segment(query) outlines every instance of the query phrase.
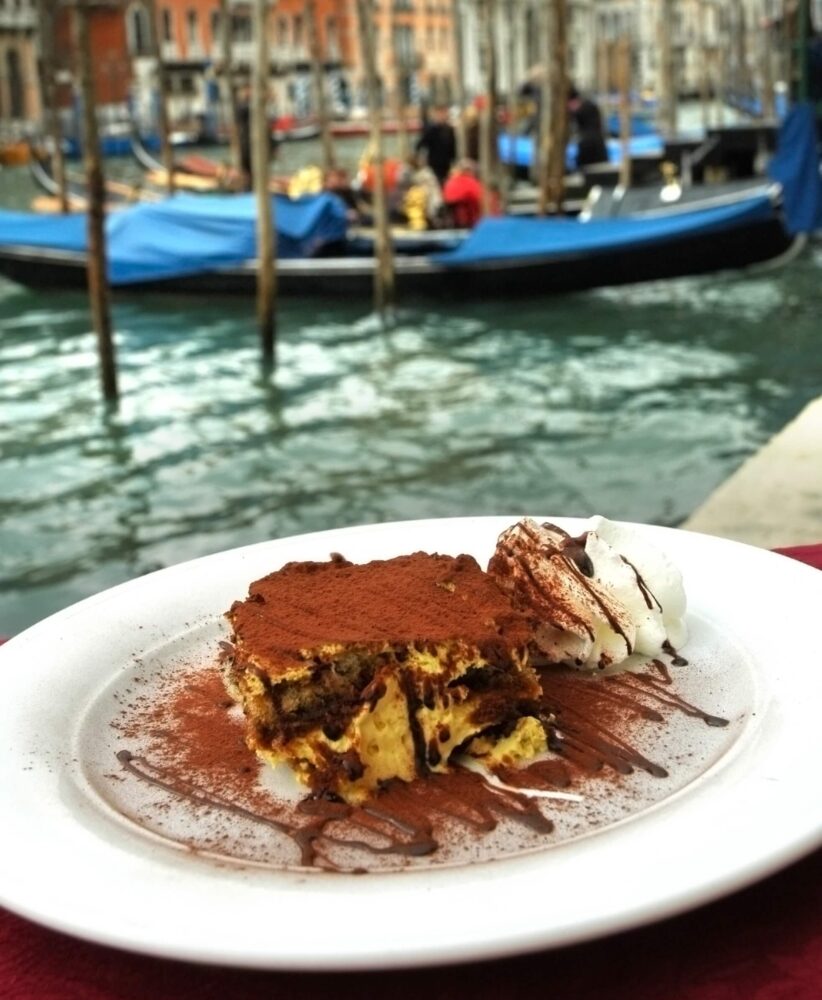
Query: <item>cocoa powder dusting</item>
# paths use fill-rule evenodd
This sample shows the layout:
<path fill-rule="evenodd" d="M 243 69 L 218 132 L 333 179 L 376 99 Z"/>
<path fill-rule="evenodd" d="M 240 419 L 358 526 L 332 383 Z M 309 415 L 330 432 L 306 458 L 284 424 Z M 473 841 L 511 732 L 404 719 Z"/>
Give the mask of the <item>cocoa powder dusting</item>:
<path fill-rule="evenodd" d="M 385 857 L 395 857 L 397 866 L 428 857 L 435 862 L 450 838 L 489 837 L 502 822 L 506 830 L 521 828 L 549 845 L 554 839 L 554 803 L 538 802 L 516 789 L 592 789 L 591 781 L 610 783 L 638 769 L 660 778 L 667 770 L 638 751 L 633 742 L 649 726 L 660 728 L 673 712 L 698 717 L 711 726 L 722 722 L 677 697 L 669 674 L 657 660 L 640 673 L 597 678 L 567 669 L 543 668 L 541 706 L 550 737 L 551 755 L 522 767 L 499 767 L 496 772 L 510 790 L 493 789 L 480 775 L 455 767 L 447 774 L 428 775 L 409 784 L 393 780 L 364 806 L 355 808 L 335 800 L 304 796 L 301 801 L 287 802 L 265 789 L 259 781 L 261 764 L 244 743 L 244 720 L 226 696 L 218 667 L 193 667 L 173 673 L 162 682 L 160 692 L 131 701 L 115 722 L 120 744 L 117 755 L 127 780 L 146 782 L 194 808 L 235 817 L 260 828 L 265 838 L 283 838 L 292 845 L 291 864 L 330 870 L 368 870 Z M 229 835 L 209 840 L 208 849 L 229 857 L 254 858 L 253 852 L 236 854 L 237 846 Z M 339 861 L 341 851 L 358 858 L 357 865 Z M 140 741 L 140 753 L 130 751 Z"/>
<path fill-rule="evenodd" d="M 509 601 L 471 555 L 455 557 L 418 553 L 356 566 L 338 557 L 328 562 L 295 562 L 251 584 L 247 600 L 234 603 L 228 614 L 241 649 L 253 651 L 258 662 L 266 655 L 273 663 L 266 665 L 273 673 L 279 664 L 301 661 L 300 651 L 315 649 L 329 643 L 384 646 L 388 644 L 424 644 L 466 638 L 479 648 L 525 646 L 532 632 L 529 619 L 513 610 Z"/>

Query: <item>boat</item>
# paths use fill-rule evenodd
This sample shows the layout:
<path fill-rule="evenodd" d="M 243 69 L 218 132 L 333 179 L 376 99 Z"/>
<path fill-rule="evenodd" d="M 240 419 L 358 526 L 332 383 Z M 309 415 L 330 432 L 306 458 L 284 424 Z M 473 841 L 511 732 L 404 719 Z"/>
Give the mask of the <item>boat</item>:
<path fill-rule="evenodd" d="M 232 191 L 240 189 L 242 182 L 236 171 L 226 164 L 195 153 L 174 158 L 174 184 L 175 190 L 194 192 Z M 132 131 L 129 144 L 129 149 L 137 164 L 144 170 L 147 184 L 158 189 L 167 187 L 167 170 L 150 149 L 140 135 Z"/>
<path fill-rule="evenodd" d="M 336 138 L 367 137 L 370 135 L 370 124 L 367 118 L 359 119 L 336 120 L 331 122 L 329 127 L 332 136 Z M 397 120 L 383 120 L 380 131 L 385 135 L 394 135 L 399 133 L 404 126 Z M 404 122 L 405 131 L 409 133 L 419 133 L 423 127 L 422 121 L 417 118 L 410 118 Z"/>
<path fill-rule="evenodd" d="M 809 103 L 795 105 L 785 116 L 779 130 L 774 153 L 769 162 L 765 174 L 745 176 L 721 182 L 693 182 L 693 172 L 689 171 L 685 178 L 670 174 L 666 183 L 625 189 L 618 187 L 592 187 L 581 210 L 580 218 L 651 218 L 708 209 L 736 203 L 741 199 L 767 195 L 777 184 L 783 204 L 783 211 L 790 231 L 812 233 L 822 230 L 822 185 L 814 109 Z"/>
<path fill-rule="evenodd" d="M 196 153 L 175 157 L 174 164 L 174 190 L 197 193 L 234 192 L 243 190 L 245 182 L 231 165 Z M 167 169 L 147 147 L 139 135 L 133 133 L 130 147 L 134 160 L 144 169 L 147 186 L 164 190 L 167 186 Z M 287 189 L 290 178 L 272 177 L 270 185 L 272 191 L 283 191 Z"/>
<path fill-rule="evenodd" d="M 296 142 L 310 140 L 318 137 L 321 131 L 319 123 L 314 119 L 299 120 L 291 116 L 282 116 L 277 118 L 272 127 L 271 134 L 276 142 Z"/>
<path fill-rule="evenodd" d="M 564 218 L 486 217 L 468 234 L 451 233 L 445 245 L 433 234 L 419 234 L 414 241 L 396 242 L 395 266 L 399 295 L 445 297 L 451 300 L 568 292 L 604 286 L 730 270 L 765 263 L 784 263 L 802 248 L 809 233 L 822 224 L 822 193 L 813 108 L 808 104 L 793 109 L 781 127 L 779 147 L 771 165 L 771 183 L 759 189 L 728 191 L 715 203 L 695 202 L 621 216 Z M 252 195 L 180 195 L 155 204 L 134 204 L 106 218 L 108 279 L 114 290 L 253 294 L 256 288 L 256 198 Z M 350 233 L 346 205 L 334 193 L 324 192 L 295 199 L 273 194 L 277 234 L 277 286 L 283 295 L 370 297 L 375 272 L 374 237 Z M 86 282 L 86 227 L 83 215 L 45 218 L 29 213 L 0 212 L 0 274 L 31 287 L 83 287 Z"/>
<path fill-rule="evenodd" d="M 12 139 L 0 140 L 0 166 L 7 167 L 13 167 L 26 165 L 30 159 L 30 150 L 28 141 L 25 139 L 13 138 Z"/>
<path fill-rule="evenodd" d="M 60 187 L 53 174 L 51 156 L 43 145 L 31 144 L 28 162 L 29 173 L 36 185 L 44 193 L 32 200 L 31 206 L 34 212 L 50 214 L 61 212 Z M 105 182 L 106 202 L 106 210 L 115 210 L 137 202 L 149 200 L 156 201 L 161 195 L 140 183 L 133 184 L 122 181 L 106 178 Z M 69 211 L 76 212 L 85 212 L 88 207 L 88 195 L 85 177 L 69 169 L 66 172 L 66 192 Z"/>
<path fill-rule="evenodd" d="M 512 136 L 507 133 L 501 132 L 498 137 L 499 154 L 503 163 L 529 169 L 535 164 L 535 138 L 533 134 L 523 134 Z M 656 133 L 630 136 L 628 147 L 629 154 L 632 159 L 645 156 L 653 156 L 661 159 L 664 152 L 664 140 Z M 619 165 L 622 158 L 622 141 L 609 136 L 606 140 L 609 164 Z M 572 170 L 576 163 L 577 142 L 569 142 L 566 147 L 566 167 Z"/>
<path fill-rule="evenodd" d="M 783 222 L 778 185 L 769 194 L 741 198 L 733 204 L 653 219 L 572 219 L 488 217 L 450 249 L 433 248 L 425 239 L 397 251 L 394 261 L 400 296 L 446 297 L 450 300 L 554 293 L 739 268 L 784 257 L 797 242 Z M 179 195 L 156 204 L 136 204 L 106 218 L 108 277 L 113 290 L 251 295 L 256 290 L 256 202 L 252 195 Z M 325 193 L 293 201 L 276 194 L 278 289 L 282 295 L 371 297 L 375 265 L 371 241 L 349 239 L 344 204 L 333 194 Z M 83 216 L 46 217 L 4 211 L 0 215 L 0 274 L 29 287 L 80 288 L 86 285 L 86 228 Z"/>

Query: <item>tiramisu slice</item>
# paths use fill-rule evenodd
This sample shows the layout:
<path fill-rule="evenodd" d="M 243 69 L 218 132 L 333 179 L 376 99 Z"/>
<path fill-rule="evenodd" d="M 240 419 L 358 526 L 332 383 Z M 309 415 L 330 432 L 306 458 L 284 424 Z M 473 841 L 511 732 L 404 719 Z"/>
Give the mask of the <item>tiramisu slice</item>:
<path fill-rule="evenodd" d="M 430 771 L 446 770 L 450 756 L 480 734 L 504 742 L 507 758 L 530 758 L 545 749 L 545 734 L 537 717 L 540 686 L 527 658 L 533 628 L 529 617 L 513 609 L 509 599 L 469 555 L 454 557 L 418 553 L 356 566 L 337 556 L 327 562 L 295 562 L 251 584 L 248 597 L 229 609 L 233 649 L 226 671 L 227 687 L 247 715 L 247 742 L 264 760 L 287 763 L 316 794 L 333 794 L 355 804 L 392 779 L 411 780 Z"/>

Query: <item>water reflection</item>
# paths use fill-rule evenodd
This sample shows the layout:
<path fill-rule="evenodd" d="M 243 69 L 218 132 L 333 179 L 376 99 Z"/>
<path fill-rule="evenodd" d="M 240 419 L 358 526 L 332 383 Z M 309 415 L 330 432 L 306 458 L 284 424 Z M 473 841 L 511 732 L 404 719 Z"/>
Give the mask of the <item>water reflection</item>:
<path fill-rule="evenodd" d="M 753 279 L 671 282 L 554 300 L 398 312 L 394 325 L 384 330 L 354 304 L 283 303 L 276 375 L 270 380 L 261 376 L 251 301 L 118 300 L 115 315 L 122 401 L 109 411 L 99 401 L 96 354 L 82 295 L 37 296 L 3 285 L 0 296 L 0 632 L 14 632 L 74 600 L 157 567 L 248 542 L 358 522 L 478 513 L 606 514 L 620 518 L 676 524 L 749 453 L 818 393 L 822 368 L 814 322 L 820 261 L 810 257 L 789 272 Z"/>

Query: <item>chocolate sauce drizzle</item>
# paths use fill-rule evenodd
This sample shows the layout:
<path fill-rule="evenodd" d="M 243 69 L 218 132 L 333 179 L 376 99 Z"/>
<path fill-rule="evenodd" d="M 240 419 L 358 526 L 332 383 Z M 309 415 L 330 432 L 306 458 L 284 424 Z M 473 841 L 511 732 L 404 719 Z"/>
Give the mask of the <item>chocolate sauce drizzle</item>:
<path fill-rule="evenodd" d="M 170 766 L 160 766 L 123 748 L 115 754 L 123 769 L 132 776 L 194 805 L 218 810 L 271 828 L 291 839 L 299 851 L 301 866 L 337 871 L 352 869 L 337 865 L 333 858 L 333 848 L 353 849 L 366 854 L 420 857 L 432 854 L 441 844 L 435 836 L 435 827 L 444 818 L 451 819 L 480 834 L 494 830 L 501 819 L 517 823 L 539 833 L 548 834 L 553 830 L 553 822 L 544 816 L 535 801 L 524 794 L 490 785 L 481 775 L 457 766 L 447 774 L 435 774 L 413 783 L 391 782 L 376 799 L 357 807 L 326 797 L 306 797 L 293 809 L 294 821 L 287 818 L 290 811 L 273 803 L 271 808 L 279 810 L 277 816 L 253 809 L 204 788 L 181 776 Z M 355 835 L 357 830 L 370 835 L 369 839 L 361 839 Z"/>
<path fill-rule="evenodd" d="M 661 660 L 654 660 L 643 673 L 623 673 L 606 677 L 579 673 L 569 668 L 544 668 L 541 676 L 543 692 L 540 706 L 554 757 L 538 760 L 524 767 L 497 767 L 494 772 L 509 787 L 501 788 L 488 782 L 484 776 L 455 764 L 446 774 L 430 773 L 411 783 L 392 781 L 363 806 L 351 806 L 332 797 L 310 795 L 291 808 L 259 794 L 246 804 L 213 790 L 206 774 L 192 778 L 173 762 L 160 764 L 123 748 L 115 755 L 126 774 L 192 804 L 262 825 L 291 840 L 298 850 L 300 866 L 331 871 L 366 871 L 368 856 L 393 855 L 410 859 L 431 856 L 439 849 L 445 828 L 459 826 L 482 837 L 503 823 L 515 824 L 541 835 L 550 836 L 555 826 L 538 801 L 524 791 L 572 788 L 580 779 L 609 772 L 625 776 L 638 769 L 663 779 L 668 771 L 639 752 L 622 733 L 631 719 L 659 725 L 674 711 L 713 726 L 724 726 L 728 722 L 698 708 L 675 694 L 670 668 Z M 362 868 L 337 861 L 341 853 L 363 858 Z M 417 749 L 422 764 L 426 748 L 420 742 Z"/>
<path fill-rule="evenodd" d="M 591 584 L 595 576 L 595 567 L 585 548 L 587 534 L 574 537 L 556 525 L 544 525 L 561 536 L 562 540 L 557 546 L 543 544 L 542 539 L 530 529 L 526 522 L 520 522 L 518 527 L 539 549 L 546 558 L 558 557 L 562 559 L 597 606 L 614 633 L 620 636 L 625 643 L 627 655 L 633 654 L 633 646 L 620 622 L 608 604 Z M 517 563 L 546 604 L 550 606 L 550 595 L 545 594 L 527 561 L 519 558 L 514 549 L 500 541 L 497 545 L 506 557 Z M 583 626 L 590 638 L 594 639 L 594 632 L 589 622 L 565 606 L 562 611 Z M 638 583 L 647 601 L 647 586 L 634 568 Z"/>

